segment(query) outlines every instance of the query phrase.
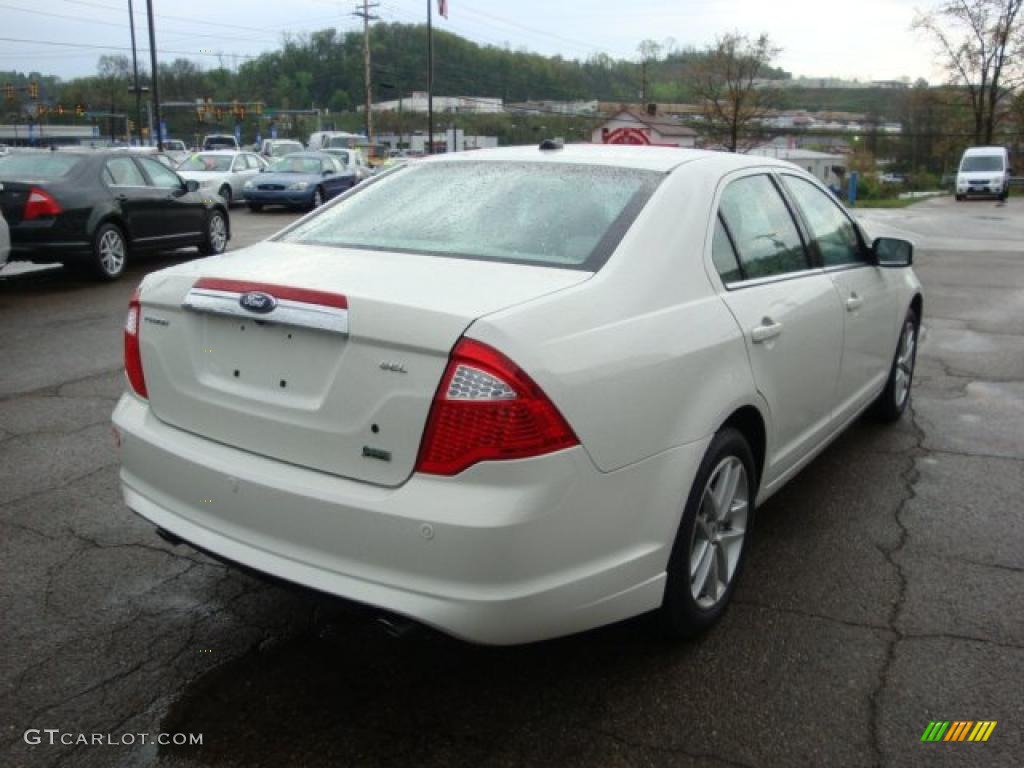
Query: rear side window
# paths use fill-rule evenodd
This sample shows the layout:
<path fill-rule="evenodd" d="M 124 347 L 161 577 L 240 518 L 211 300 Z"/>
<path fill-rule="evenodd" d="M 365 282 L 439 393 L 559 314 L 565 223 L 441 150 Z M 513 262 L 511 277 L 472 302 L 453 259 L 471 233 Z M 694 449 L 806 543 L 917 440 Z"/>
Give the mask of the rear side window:
<path fill-rule="evenodd" d="M 730 183 L 724 191 L 720 206 L 720 213 L 731 235 L 744 273 L 748 280 L 783 275 L 809 269 L 807 255 L 798 230 L 790 212 L 774 183 L 768 175 L 757 175 L 743 178 Z"/>
<path fill-rule="evenodd" d="M 742 280 L 742 274 L 733 245 L 720 216 L 716 220 L 713 242 L 712 258 L 716 268 L 723 281 L 726 285 Z"/>
<path fill-rule="evenodd" d="M 79 156 L 63 154 L 52 152 L 31 152 L 12 154 L 0 158 L 0 177 L 11 179 L 18 177 L 33 179 L 55 179 L 68 175 L 83 159 Z"/>
<path fill-rule="evenodd" d="M 561 163 L 448 161 L 404 167 L 368 185 L 283 235 L 285 241 L 452 257 L 596 270 L 604 263 L 663 176 L 651 171 Z"/>
<path fill-rule="evenodd" d="M 152 181 L 152 185 L 156 187 L 170 189 L 177 189 L 181 187 L 181 182 L 179 178 L 175 173 L 159 163 L 149 158 L 139 158 L 139 161 L 143 166 Z"/>
<path fill-rule="evenodd" d="M 113 158 L 107 162 L 104 177 L 107 182 L 115 186 L 136 186 L 141 187 L 147 185 L 146 181 L 133 160 L 128 157 Z"/>

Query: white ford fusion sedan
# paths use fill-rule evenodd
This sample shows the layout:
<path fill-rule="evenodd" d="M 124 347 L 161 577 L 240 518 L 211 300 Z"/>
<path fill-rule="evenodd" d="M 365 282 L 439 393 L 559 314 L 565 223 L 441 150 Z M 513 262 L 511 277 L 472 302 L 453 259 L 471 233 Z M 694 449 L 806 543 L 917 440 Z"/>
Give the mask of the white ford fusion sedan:
<path fill-rule="evenodd" d="M 568 634 L 654 610 L 671 634 L 686 637 L 717 620 L 735 589 L 759 504 L 768 499 L 869 406 L 885 420 L 899 419 L 909 401 L 923 301 L 909 242 L 884 238 L 870 242 L 822 184 L 792 165 L 766 158 L 664 148 L 560 146 L 548 142 L 538 147 L 489 150 L 428 159 L 378 177 L 254 247 L 169 268 L 146 276 L 131 303 L 125 330 L 127 390 L 114 412 L 125 502 L 164 534 L 230 561 L 482 643 L 515 644 Z"/>

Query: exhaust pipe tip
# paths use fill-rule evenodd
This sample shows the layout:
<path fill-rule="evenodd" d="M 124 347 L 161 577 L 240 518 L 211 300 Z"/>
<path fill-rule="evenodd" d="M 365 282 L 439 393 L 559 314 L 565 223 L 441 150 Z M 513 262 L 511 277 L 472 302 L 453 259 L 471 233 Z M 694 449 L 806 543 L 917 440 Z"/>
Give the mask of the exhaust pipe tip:
<path fill-rule="evenodd" d="M 393 615 L 382 615 L 375 616 L 374 623 L 378 628 L 382 630 L 390 637 L 394 639 L 401 639 L 417 633 L 419 629 L 419 625 L 412 621 L 404 618 Z"/>
<path fill-rule="evenodd" d="M 156 529 L 157 535 L 165 541 L 175 547 L 179 546 L 184 543 L 183 540 L 174 535 L 162 528 L 158 527 Z"/>

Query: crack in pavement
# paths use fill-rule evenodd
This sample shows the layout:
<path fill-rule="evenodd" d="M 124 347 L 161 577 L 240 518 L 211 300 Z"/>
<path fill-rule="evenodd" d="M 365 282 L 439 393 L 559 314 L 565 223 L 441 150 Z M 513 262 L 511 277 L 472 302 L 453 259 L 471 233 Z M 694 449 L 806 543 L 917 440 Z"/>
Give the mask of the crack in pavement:
<path fill-rule="evenodd" d="M 57 491 L 64 490 L 115 466 L 120 466 L 120 461 L 113 461 L 102 465 L 83 474 L 75 476 L 59 484 L 6 500 L 0 501 L 0 508 L 12 506 L 21 502 L 37 498 Z M 10 522 L 6 521 L 0 520 L 0 522 Z"/>
<path fill-rule="evenodd" d="M 878 545 L 878 549 L 895 572 L 899 584 L 897 595 L 888 612 L 887 623 L 890 636 L 886 643 L 885 655 L 876 686 L 869 696 L 869 734 L 875 765 L 881 765 L 885 763 L 881 741 L 881 696 L 888 684 L 898 644 L 905 638 L 898 625 L 907 595 L 909 579 L 902 566 L 897 560 L 897 556 L 905 547 L 909 539 L 909 531 L 901 516 L 913 500 L 917 498 L 916 484 L 921 477 L 916 462 L 923 453 L 924 431 L 918 426 L 912 400 L 907 405 L 906 413 L 915 436 L 915 447 L 909 451 L 909 466 L 901 475 L 905 493 L 894 513 L 893 518 L 900 531 L 899 539 L 894 547 L 888 548 Z"/>
<path fill-rule="evenodd" d="M 32 390 L 27 390 L 0 395 L 0 403 L 12 401 L 28 396 L 41 397 L 68 397 L 68 399 L 98 399 L 116 402 L 118 398 L 101 395 L 69 396 L 64 395 L 62 391 L 69 387 L 105 377 L 123 370 L 121 366 L 95 371 L 78 378 L 52 385 L 48 385 Z"/>
<path fill-rule="evenodd" d="M 872 630 L 878 632 L 888 633 L 892 631 L 889 625 L 864 622 L 857 622 L 843 619 L 825 614 L 821 614 L 794 608 L 769 604 L 747 599 L 733 598 L 732 604 L 749 606 L 772 612 L 778 612 L 813 619 L 821 620 L 852 628 Z"/>

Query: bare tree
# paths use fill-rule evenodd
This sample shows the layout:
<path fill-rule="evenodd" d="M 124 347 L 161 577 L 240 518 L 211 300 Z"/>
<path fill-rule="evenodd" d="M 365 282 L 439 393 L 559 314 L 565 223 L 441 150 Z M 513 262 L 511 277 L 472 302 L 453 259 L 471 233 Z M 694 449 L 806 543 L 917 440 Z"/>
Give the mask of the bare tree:
<path fill-rule="evenodd" d="M 974 120 L 974 140 L 976 144 L 991 144 L 1002 115 L 1004 102 L 1022 82 L 1024 75 L 1024 29 L 1021 22 L 1021 12 L 1024 0 L 948 0 L 933 11 L 915 18 L 914 27 L 930 34 L 937 42 L 952 84 L 966 89 Z"/>
<path fill-rule="evenodd" d="M 764 117 L 769 105 L 770 92 L 757 87 L 756 82 L 761 72 L 781 51 L 765 33 L 754 39 L 738 33 L 730 33 L 719 38 L 715 44 L 707 49 L 703 58 L 692 70 L 692 90 L 703 101 L 704 113 L 708 135 L 722 142 L 731 153 L 750 148 L 745 145 L 752 124 Z"/>

